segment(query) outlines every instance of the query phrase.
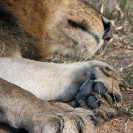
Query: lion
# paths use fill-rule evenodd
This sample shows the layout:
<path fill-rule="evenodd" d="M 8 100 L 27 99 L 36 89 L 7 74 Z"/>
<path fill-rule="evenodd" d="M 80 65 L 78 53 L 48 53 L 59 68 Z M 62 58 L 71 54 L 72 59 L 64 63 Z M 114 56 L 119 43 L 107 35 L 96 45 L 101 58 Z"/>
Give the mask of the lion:
<path fill-rule="evenodd" d="M 113 106 L 120 106 L 122 101 L 122 97 L 119 86 L 120 82 L 120 77 L 117 71 L 107 64 L 103 62 L 95 60 L 92 60 L 84 62 L 78 62 L 65 64 L 44 62 L 44 60 L 51 55 L 59 54 L 63 56 L 69 56 L 73 59 L 82 54 L 87 58 L 91 58 L 103 44 L 105 40 L 109 40 L 111 36 L 111 23 L 105 20 L 101 13 L 96 10 L 85 0 L 15 0 L 0 0 L 0 70 L 0 121 L 6 123 L 15 128 L 25 128 L 30 133 L 53 133 L 57 132 L 68 133 L 75 133 L 79 132 L 88 133 L 93 133 L 97 132 L 98 123 L 104 120 L 108 120 L 117 114 Z M 73 101 L 71 106 L 63 101 Z"/>

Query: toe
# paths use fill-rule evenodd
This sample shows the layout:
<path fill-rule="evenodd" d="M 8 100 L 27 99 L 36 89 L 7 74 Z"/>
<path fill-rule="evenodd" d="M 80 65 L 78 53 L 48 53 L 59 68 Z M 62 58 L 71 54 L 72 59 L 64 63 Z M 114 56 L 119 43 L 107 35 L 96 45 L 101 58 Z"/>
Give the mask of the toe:
<path fill-rule="evenodd" d="M 99 93 L 100 95 L 104 95 L 107 91 L 107 89 L 103 83 L 101 82 L 97 82 L 94 87 L 93 91 Z"/>
<path fill-rule="evenodd" d="M 88 96 L 87 100 L 86 100 L 88 107 L 92 109 L 96 109 L 100 107 L 100 102 L 95 96 L 91 94 L 92 95 Z"/>

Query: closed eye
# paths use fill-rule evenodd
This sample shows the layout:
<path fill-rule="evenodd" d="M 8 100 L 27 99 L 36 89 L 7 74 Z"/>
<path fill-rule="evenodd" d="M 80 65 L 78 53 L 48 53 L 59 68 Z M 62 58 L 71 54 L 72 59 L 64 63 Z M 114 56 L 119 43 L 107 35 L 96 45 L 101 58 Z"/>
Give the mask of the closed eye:
<path fill-rule="evenodd" d="M 79 28 L 84 31 L 87 31 L 84 25 L 81 24 L 73 21 L 72 20 L 68 20 L 68 24 L 73 27 L 75 28 Z"/>

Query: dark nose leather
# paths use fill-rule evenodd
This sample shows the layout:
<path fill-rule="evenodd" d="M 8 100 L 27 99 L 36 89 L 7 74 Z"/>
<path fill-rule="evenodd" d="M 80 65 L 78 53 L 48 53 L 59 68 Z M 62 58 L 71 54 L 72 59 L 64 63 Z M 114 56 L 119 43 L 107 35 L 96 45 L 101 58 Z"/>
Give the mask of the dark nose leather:
<path fill-rule="evenodd" d="M 106 22 L 102 17 L 102 20 L 104 28 L 104 33 L 102 37 L 102 39 L 109 41 L 110 39 L 111 37 L 112 39 L 112 26 L 110 22 Z"/>

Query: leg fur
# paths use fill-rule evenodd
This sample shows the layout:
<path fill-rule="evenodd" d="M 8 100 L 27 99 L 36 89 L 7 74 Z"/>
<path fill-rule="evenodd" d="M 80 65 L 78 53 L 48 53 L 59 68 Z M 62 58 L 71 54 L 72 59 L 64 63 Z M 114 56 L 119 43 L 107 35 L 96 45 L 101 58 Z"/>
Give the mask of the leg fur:
<path fill-rule="evenodd" d="M 24 128 L 30 132 L 31 133 L 54 133 L 56 132 L 69 133 L 71 128 L 71 133 L 83 132 L 86 133 L 94 133 L 94 126 L 93 121 L 95 121 L 95 119 L 90 119 L 95 117 L 91 111 L 80 108 L 76 109 L 74 109 L 71 107 L 62 103 L 60 104 L 51 104 L 40 100 L 33 95 L 29 92 L 22 89 L 17 86 L 10 83 L 1 79 L 0 80 L 0 120 L 7 123 L 16 128 Z"/>
<path fill-rule="evenodd" d="M 78 91 L 80 85 L 87 80 L 88 80 L 92 72 L 92 69 L 97 66 L 99 67 L 103 67 L 103 68 L 107 66 L 111 69 L 112 69 L 110 66 L 105 63 L 98 61 L 94 61 L 82 62 L 70 64 L 57 64 L 53 63 L 39 62 L 21 58 L 15 58 L 13 57 L 7 58 L 4 57 L 0 59 L 0 78 L 4 79 L 23 88 L 24 89 L 32 93 L 39 98 L 43 100 L 49 101 L 50 100 L 71 100 L 75 98 Z M 114 77 L 118 77 L 118 73 L 113 70 Z"/>
<path fill-rule="evenodd" d="M 28 91 L 29 91 L 35 95 L 40 99 L 49 101 L 50 100 L 70 100 L 76 96 L 78 89 L 81 83 L 84 81 L 87 74 L 87 71 L 89 71 L 89 61 L 88 63 L 84 63 L 64 64 L 57 64 L 53 63 L 39 62 L 21 58 L 15 58 L 13 57 L 7 58 L 4 57 L 0 59 L 0 76 L 1 78 L 6 80 L 19 86 Z"/>

